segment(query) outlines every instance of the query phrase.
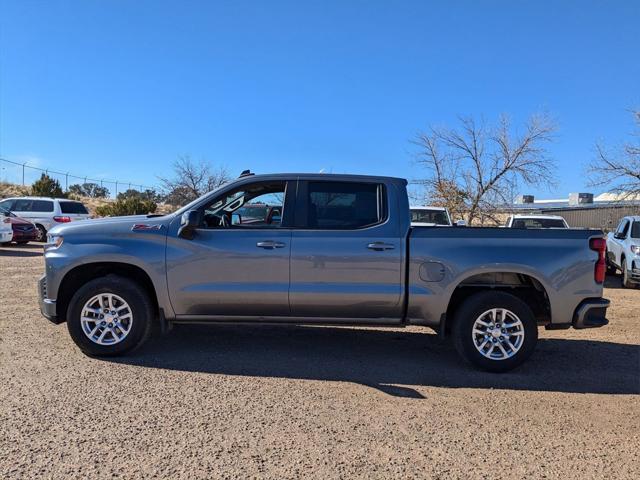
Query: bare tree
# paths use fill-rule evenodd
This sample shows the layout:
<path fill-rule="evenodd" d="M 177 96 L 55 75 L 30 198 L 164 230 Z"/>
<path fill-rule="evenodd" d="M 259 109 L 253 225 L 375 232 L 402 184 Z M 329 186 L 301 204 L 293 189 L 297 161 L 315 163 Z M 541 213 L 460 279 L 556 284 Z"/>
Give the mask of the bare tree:
<path fill-rule="evenodd" d="M 159 178 L 163 185 L 163 189 L 166 194 L 166 202 L 175 205 L 184 205 L 206 193 L 215 189 L 229 181 L 230 175 L 225 167 L 218 167 L 213 169 L 210 164 L 202 161 L 198 163 L 194 162 L 189 155 L 181 156 L 173 163 L 174 174 L 172 178 Z"/>
<path fill-rule="evenodd" d="M 431 203 L 448 207 L 453 215 L 464 213 L 469 224 L 490 220 L 495 224 L 498 207 L 514 202 L 514 194 L 521 185 L 534 186 L 553 185 L 554 162 L 547 156 L 546 145 L 553 140 L 555 125 L 547 115 L 534 115 L 526 123 L 522 134 L 515 132 L 507 116 L 501 116 L 494 127 L 488 126 L 483 122 L 476 122 L 472 117 L 461 117 L 459 129 L 430 127 L 426 132 L 419 133 L 412 142 L 419 147 L 417 161 L 429 171 L 429 177 L 418 182 L 426 188 L 426 196 Z"/>
<path fill-rule="evenodd" d="M 635 199 L 640 197 L 640 109 L 632 112 L 634 120 L 635 131 L 631 133 L 631 140 L 617 147 L 612 151 L 600 143 L 596 144 L 596 157 L 587 168 L 591 187 L 608 187 L 612 192 L 618 194 L 619 200 Z"/>

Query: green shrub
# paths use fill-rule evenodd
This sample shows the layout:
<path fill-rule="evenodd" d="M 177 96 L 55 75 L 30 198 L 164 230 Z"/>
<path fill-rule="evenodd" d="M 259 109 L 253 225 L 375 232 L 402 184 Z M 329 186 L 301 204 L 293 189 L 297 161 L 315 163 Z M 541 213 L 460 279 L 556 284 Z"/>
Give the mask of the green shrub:
<path fill-rule="evenodd" d="M 123 198 L 109 204 L 100 206 L 96 208 L 96 213 L 100 216 L 114 216 L 137 215 L 147 214 L 156 212 L 157 206 L 155 202 L 148 200 L 143 200 L 139 198 Z"/>
<path fill-rule="evenodd" d="M 61 187 L 58 181 L 43 173 L 40 178 L 40 179 L 34 182 L 31 188 L 31 193 L 33 196 L 37 196 L 59 198 L 65 198 L 66 196 Z"/>

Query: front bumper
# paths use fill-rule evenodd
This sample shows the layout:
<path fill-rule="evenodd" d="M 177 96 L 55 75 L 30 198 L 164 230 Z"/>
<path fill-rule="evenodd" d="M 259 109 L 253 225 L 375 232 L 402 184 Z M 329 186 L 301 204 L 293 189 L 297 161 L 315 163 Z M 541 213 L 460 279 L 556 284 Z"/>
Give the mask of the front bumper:
<path fill-rule="evenodd" d="M 38 282 L 38 292 L 39 304 L 42 315 L 53 323 L 57 324 L 61 323 L 61 321 L 57 314 L 57 309 L 56 300 L 47 298 L 47 288 L 46 275 L 43 275 Z"/>
<path fill-rule="evenodd" d="M 606 311 L 610 304 L 609 300 L 603 298 L 585 299 L 576 309 L 572 321 L 572 326 L 577 329 L 592 328 L 602 327 L 610 323 L 606 317 Z"/>
<path fill-rule="evenodd" d="M 36 230 L 24 231 L 18 230 L 14 230 L 13 233 L 13 241 L 32 241 L 36 240 L 37 236 L 37 232 Z"/>

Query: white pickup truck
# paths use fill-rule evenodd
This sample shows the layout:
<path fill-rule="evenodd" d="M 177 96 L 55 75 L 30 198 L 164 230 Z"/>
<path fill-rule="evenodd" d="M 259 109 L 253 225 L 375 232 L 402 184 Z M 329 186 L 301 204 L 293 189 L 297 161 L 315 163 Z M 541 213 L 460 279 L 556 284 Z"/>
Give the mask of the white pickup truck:
<path fill-rule="evenodd" d="M 616 230 L 607 234 L 607 263 L 610 271 L 620 270 L 622 273 L 622 283 L 624 287 L 631 288 L 637 286 L 640 282 L 640 216 L 629 216 L 622 218 Z"/>

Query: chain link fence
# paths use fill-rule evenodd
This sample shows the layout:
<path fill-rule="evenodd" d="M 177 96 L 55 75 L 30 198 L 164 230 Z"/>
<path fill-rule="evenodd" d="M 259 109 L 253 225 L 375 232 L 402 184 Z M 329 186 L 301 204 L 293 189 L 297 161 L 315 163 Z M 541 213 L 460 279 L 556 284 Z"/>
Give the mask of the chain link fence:
<path fill-rule="evenodd" d="M 66 193 L 72 184 L 94 183 L 108 189 L 110 196 L 115 197 L 119 193 L 129 189 L 134 189 L 139 191 L 150 190 L 158 190 L 158 186 L 151 186 L 141 184 L 127 180 L 113 179 L 100 179 L 79 175 L 76 173 L 66 172 L 29 165 L 28 162 L 21 163 L 3 158 L 0 158 L 0 182 L 10 183 L 25 186 L 29 186 L 40 177 L 43 173 L 57 180 Z"/>

